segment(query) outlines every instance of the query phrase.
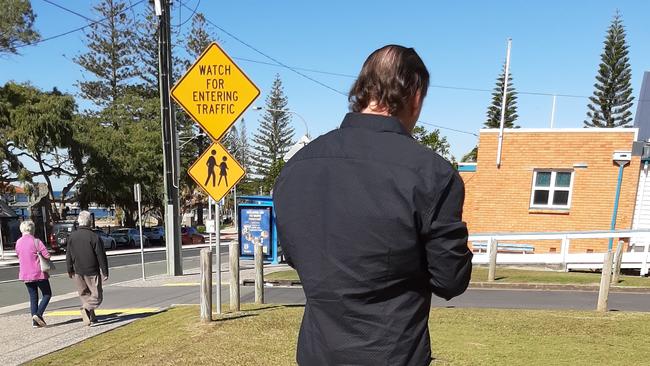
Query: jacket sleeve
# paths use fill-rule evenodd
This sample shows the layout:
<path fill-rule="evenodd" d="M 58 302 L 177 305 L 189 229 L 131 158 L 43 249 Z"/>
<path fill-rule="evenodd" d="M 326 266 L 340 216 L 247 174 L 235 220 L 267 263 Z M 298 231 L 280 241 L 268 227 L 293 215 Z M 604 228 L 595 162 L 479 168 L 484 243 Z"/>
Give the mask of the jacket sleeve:
<path fill-rule="evenodd" d="M 42 256 L 49 259 L 50 258 L 50 254 L 44 244 L 41 240 L 37 239 L 38 241 L 39 246 L 38 248 Z"/>
<path fill-rule="evenodd" d="M 66 260 L 67 272 L 70 273 L 74 273 L 74 267 L 73 252 L 73 248 L 74 246 L 71 241 L 69 237 L 68 240 L 66 251 Z"/>
<path fill-rule="evenodd" d="M 103 243 L 96 234 L 93 239 L 94 243 L 94 249 L 101 271 L 104 276 L 109 276 L 108 263 Z"/>
<path fill-rule="evenodd" d="M 463 293 L 469 284 L 472 269 L 471 260 L 473 256 L 467 245 L 468 233 L 466 225 L 462 220 L 462 211 L 464 200 L 464 185 L 458 173 L 454 172 L 440 194 L 434 207 L 430 208 L 430 212 L 423 218 L 424 242 L 428 272 L 429 271 L 431 291 L 438 296 L 448 300 Z"/>

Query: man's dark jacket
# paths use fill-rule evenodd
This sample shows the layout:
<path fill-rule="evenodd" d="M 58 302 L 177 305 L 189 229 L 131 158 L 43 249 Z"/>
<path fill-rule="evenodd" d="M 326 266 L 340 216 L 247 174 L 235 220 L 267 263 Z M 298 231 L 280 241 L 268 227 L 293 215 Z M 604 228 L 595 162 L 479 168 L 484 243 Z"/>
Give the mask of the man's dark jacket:
<path fill-rule="evenodd" d="M 441 157 L 412 139 L 396 118 L 351 112 L 345 118 L 340 128 L 316 139 L 297 153 L 284 167 L 273 190 L 280 243 L 290 264 L 296 268 L 302 282 L 307 300 L 298 342 L 297 362 L 303 366 L 333 365 L 429 365 L 431 358 L 428 320 L 432 293 L 448 300 L 464 292 L 470 279 L 472 255 L 467 246 L 467 228 L 461 220 L 465 186 L 455 169 Z"/>
<path fill-rule="evenodd" d="M 75 273 L 84 276 L 100 275 L 100 268 L 103 276 L 108 276 L 108 263 L 103 244 L 98 235 L 88 228 L 84 227 L 80 227 L 79 229 L 71 233 L 68 237 L 66 259 L 68 273 Z"/>

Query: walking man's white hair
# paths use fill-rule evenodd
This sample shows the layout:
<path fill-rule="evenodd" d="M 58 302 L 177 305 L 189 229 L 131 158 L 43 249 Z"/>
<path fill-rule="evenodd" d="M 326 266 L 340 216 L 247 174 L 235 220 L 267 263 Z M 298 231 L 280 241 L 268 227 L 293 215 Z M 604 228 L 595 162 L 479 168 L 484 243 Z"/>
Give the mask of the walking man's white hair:
<path fill-rule="evenodd" d="M 90 227 L 92 223 L 92 220 L 91 213 L 85 210 L 80 212 L 77 220 L 79 225 L 85 227 Z"/>

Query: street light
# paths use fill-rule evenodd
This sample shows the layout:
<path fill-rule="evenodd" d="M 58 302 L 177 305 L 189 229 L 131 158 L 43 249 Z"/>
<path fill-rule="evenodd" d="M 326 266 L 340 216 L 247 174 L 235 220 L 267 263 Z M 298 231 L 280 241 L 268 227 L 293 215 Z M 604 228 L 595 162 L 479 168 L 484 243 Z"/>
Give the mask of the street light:
<path fill-rule="evenodd" d="M 195 139 L 201 137 L 206 137 L 207 135 L 202 132 L 199 132 L 199 133 L 189 138 L 182 143 L 178 148 L 179 151 L 184 146 Z M 181 138 L 178 139 L 181 140 Z"/>
<path fill-rule="evenodd" d="M 294 111 L 290 110 L 283 110 L 279 109 L 265 108 L 259 106 L 255 106 L 251 109 L 256 110 L 264 110 L 269 111 L 284 112 L 293 114 L 299 117 L 303 123 L 305 127 L 307 137 L 310 138 L 307 122 L 306 121 L 301 115 Z"/>

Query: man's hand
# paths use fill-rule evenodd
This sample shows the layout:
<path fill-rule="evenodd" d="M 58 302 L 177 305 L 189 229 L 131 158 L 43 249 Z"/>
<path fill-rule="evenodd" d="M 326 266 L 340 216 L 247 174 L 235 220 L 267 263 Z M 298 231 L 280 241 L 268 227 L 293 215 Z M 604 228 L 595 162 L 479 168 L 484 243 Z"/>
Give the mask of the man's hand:
<path fill-rule="evenodd" d="M 71 280 L 74 276 L 76 274 L 73 272 L 68 272 L 68 275 Z"/>
<path fill-rule="evenodd" d="M 104 282 L 108 281 L 109 277 L 108 275 L 103 275 L 102 278 L 103 282 Z"/>

